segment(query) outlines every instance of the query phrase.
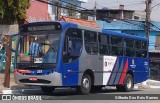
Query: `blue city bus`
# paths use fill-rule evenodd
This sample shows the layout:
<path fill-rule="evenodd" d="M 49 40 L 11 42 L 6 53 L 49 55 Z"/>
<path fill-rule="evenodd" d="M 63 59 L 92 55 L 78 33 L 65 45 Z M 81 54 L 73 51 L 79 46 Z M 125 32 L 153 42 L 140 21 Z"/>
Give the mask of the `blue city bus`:
<path fill-rule="evenodd" d="M 118 91 L 124 91 L 129 92 L 133 90 L 134 84 L 142 82 L 148 79 L 148 70 L 149 66 L 148 51 L 148 39 L 142 37 L 121 33 L 114 32 L 98 28 L 94 28 L 76 24 L 74 23 L 58 21 L 59 22 L 38 22 L 25 24 L 20 27 L 15 57 L 16 64 L 14 72 L 15 76 L 15 80 L 17 84 L 21 84 L 29 86 L 40 86 L 44 93 L 52 93 L 58 87 L 76 87 L 80 94 L 89 94 L 93 90 L 99 90 L 106 86 L 116 86 Z"/>

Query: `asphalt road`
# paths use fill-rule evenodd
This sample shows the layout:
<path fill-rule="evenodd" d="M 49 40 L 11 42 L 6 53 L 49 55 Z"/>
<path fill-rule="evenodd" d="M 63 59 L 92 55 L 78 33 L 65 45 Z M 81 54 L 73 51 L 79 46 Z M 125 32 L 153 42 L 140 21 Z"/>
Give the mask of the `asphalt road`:
<path fill-rule="evenodd" d="M 77 93 L 76 89 L 72 88 L 57 88 L 54 93 L 49 95 L 47 94 L 41 93 L 43 92 L 39 89 L 41 88 L 35 88 L 31 89 L 24 89 L 18 90 L 18 92 L 12 94 L 25 95 L 32 95 L 41 96 L 42 100 L 53 100 L 52 103 L 76 103 L 89 103 L 87 102 L 94 103 L 129 103 L 160 103 L 160 93 L 160 89 L 135 89 L 131 92 L 119 92 L 114 88 L 102 88 L 104 89 L 98 92 L 95 92 L 89 95 L 81 95 Z M 150 97 L 154 97 L 149 100 L 147 99 L 146 101 L 146 96 Z M 45 103 L 49 103 L 52 101 L 45 101 Z M 159 98 L 159 100 L 157 100 L 155 101 L 156 98 Z M 40 102 L 43 103 L 43 101 Z"/>

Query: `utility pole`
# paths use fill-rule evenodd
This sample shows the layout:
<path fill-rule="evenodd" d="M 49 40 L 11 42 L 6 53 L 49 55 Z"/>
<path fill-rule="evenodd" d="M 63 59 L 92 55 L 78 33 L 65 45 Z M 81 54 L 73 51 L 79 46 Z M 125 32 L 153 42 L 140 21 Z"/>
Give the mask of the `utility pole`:
<path fill-rule="evenodd" d="M 57 22 L 60 18 L 60 2 L 58 1 L 54 1 L 55 7 L 55 19 Z"/>
<path fill-rule="evenodd" d="M 10 48 L 12 41 L 10 36 L 5 36 L 5 40 L 6 44 L 5 46 L 6 54 L 6 58 L 5 71 L 4 85 L 4 87 L 5 87 L 9 88 L 10 86 L 10 73 L 11 59 L 11 52 Z"/>
<path fill-rule="evenodd" d="M 96 21 L 96 16 L 97 12 L 96 14 L 97 8 L 97 4 L 95 0 L 94 11 L 94 16 L 93 21 Z"/>
<path fill-rule="evenodd" d="M 151 10 L 151 6 L 152 0 L 146 0 L 145 4 L 146 2 L 146 26 L 145 24 L 146 37 L 147 38 L 149 39 L 150 29 L 150 25 L 151 19 L 150 21 Z"/>

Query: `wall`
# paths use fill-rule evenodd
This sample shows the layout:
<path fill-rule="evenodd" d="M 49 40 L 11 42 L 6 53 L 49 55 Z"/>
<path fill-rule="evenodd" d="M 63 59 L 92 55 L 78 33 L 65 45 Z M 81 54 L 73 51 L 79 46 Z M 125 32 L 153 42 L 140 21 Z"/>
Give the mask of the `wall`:
<path fill-rule="evenodd" d="M 29 8 L 28 10 L 27 8 L 27 16 L 26 21 L 29 22 L 45 21 L 51 20 L 50 19 L 48 11 L 48 4 L 43 3 L 33 0 L 34 1 L 30 1 L 30 5 L 31 4 Z M 46 0 L 44 1 L 49 1 L 47 0 Z"/>
<path fill-rule="evenodd" d="M 16 24 L 12 25 L 0 25 L 0 34 L 5 35 L 9 35 L 18 33 L 18 25 Z"/>

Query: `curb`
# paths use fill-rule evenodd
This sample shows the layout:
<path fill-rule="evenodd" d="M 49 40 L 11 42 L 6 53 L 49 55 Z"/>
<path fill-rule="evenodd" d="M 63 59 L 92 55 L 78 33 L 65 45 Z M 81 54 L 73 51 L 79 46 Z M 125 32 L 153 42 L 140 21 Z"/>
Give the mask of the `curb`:
<path fill-rule="evenodd" d="M 148 86 L 151 88 L 155 88 L 153 89 L 157 88 L 160 88 L 160 86 Z"/>
<path fill-rule="evenodd" d="M 19 94 L 24 93 L 36 91 L 41 89 L 22 89 L 20 90 L 2 90 L 2 94 Z"/>
<path fill-rule="evenodd" d="M 147 89 L 151 88 L 152 89 L 156 89 L 160 88 L 160 86 L 152 86 L 145 85 L 141 86 L 134 86 L 134 89 Z"/>

